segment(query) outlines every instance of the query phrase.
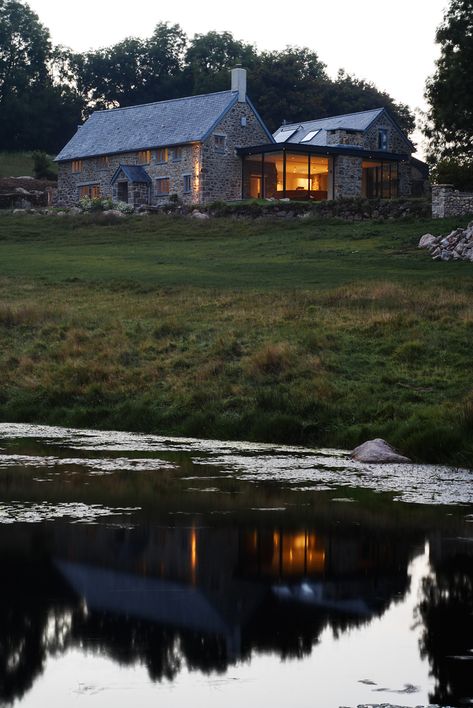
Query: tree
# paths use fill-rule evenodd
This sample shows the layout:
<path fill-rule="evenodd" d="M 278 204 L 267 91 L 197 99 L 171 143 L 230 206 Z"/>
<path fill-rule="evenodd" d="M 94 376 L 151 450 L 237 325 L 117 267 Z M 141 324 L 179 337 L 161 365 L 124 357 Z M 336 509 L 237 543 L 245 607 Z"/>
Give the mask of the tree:
<path fill-rule="evenodd" d="M 256 60 L 256 51 L 254 46 L 235 39 L 230 32 L 219 32 L 211 31 L 205 34 L 196 34 L 190 42 L 185 56 L 187 83 L 190 87 L 190 91 L 193 95 L 209 92 L 229 89 L 229 71 L 239 64 L 251 70 Z"/>
<path fill-rule="evenodd" d="M 436 70 L 433 76 L 428 79 L 426 89 L 426 97 L 430 106 L 425 132 L 430 142 L 429 155 L 432 161 L 444 158 L 456 158 L 460 163 L 472 160 L 473 153 L 473 0 L 450 0 L 450 4 L 445 14 L 443 21 L 436 34 L 436 41 L 441 47 L 440 56 L 436 63 Z"/>
<path fill-rule="evenodd" d="M 39 149 L 54 152 L 62 146 L 80 120 L 83 104 L 82 99 L 64 79 L 61 67 L 61 53 L 53 50 L 48 31 L 26 4 L 17 0 L 0 0 L 0 149 L 11 150 Z"/>
<path fill-rule="evenodd" d="M 28 89 L 39 85 L 47 79 L 48 73 L 47 63 L 51 53 L 51 44 L 48 30 L 42 26 L 36 14 L 31 11 L 28 6 L 17 0 L 0 0 L 0 104 Z"/>

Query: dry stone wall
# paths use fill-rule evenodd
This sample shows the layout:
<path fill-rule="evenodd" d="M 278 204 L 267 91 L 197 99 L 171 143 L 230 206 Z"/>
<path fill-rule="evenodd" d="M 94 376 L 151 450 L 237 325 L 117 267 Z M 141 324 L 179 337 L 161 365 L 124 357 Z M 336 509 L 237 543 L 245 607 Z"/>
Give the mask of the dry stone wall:
<path fill-rule="evenodd" d="M 445 218 L 451 216 L 460 216 L 473 214 L 473 193 L 460 192 L 454 189 L 453 185 L 432 185 L 432 218 Z"/>

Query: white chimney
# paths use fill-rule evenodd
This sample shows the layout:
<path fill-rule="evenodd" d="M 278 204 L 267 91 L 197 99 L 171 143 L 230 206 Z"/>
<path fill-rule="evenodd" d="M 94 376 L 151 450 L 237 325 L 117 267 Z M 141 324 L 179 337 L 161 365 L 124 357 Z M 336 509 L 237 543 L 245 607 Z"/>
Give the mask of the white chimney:
<path fill-rule="evenodd" d="M 243 103 L 246 102 L 247 75 L 247 71 L 239 66 L 231 71 L 231 88 L 232 92 L 239 92 L 238 101 Z"/>

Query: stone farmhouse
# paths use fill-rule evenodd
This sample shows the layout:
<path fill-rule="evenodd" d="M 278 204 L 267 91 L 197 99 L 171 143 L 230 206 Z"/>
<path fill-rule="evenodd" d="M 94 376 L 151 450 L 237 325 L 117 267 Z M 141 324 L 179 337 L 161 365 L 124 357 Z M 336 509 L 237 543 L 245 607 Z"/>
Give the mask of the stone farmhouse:
<path fill-rule="evenodd" d="M 356 196 L 388 198 L 419 196 L 425 190 L 426 174 L 411 156 L 415 147 L 384 108 L 300 123 L 284 124 L 272 136 L 246 94 L 246 70 L 237 68 L 231 71 L 231 89 L 226 91 L 129 107 L 94 112 L 58 155 L 58 204 L 74 205 L 83 195 L 109 197 L 138 206 L 165 204 L 173 194 L 188 204 L 204 204 L 219 200 L 236 200 L 249 198 L 322 200 Z"/>

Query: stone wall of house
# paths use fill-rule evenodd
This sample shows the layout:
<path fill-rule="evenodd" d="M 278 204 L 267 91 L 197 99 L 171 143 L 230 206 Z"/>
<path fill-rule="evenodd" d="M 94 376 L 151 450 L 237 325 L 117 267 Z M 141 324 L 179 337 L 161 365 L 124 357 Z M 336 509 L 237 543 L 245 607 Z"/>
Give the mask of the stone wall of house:
<path fill-rule="evenodd" d="M 460 216 L 473 214 L 473 193 L 460 192 L 454 189 L 453 185 L 432 185 L 432 218 L 444 218 L 452 216 Z"/>
<path fill-rule="evenodd" d="M 341 130 L 333 130 L 327 131 L 327 145 L 348 145 L 363 146 L 364 136 L 362 131 L 349 131 L 339 129 Z"/>
<path fill-rule="evenodd" d="M 242 162 L 235 152 L 236 148 L 268 143 L 269 139 L 249 104 L 239 102 L 230 110 L 203 144 L 201 175 L 201 200 L 203 204 L 219 200 L 239 200 L 242 196 Z M 224 136 L 225 140 L 224 148 L 216 144 L 215 136 Z"/>
<path fill-rule="evenodd" d="M 387 151 L 400 154 L 411 154 L 412 148 L 408 141 L 390 119 L 387 114 L 381 114 L 364 134 L 363 146 L 367 149 L 372 150 L 378 150 L 378 131 L 381 129 L 386 129 L 388 138 Z"/>
<path fill-rule="evenodd" d="M 353 197 L 360 196 L 362 192 L 362 158 L 350 156 L 338 155 L 333 159 L 334 181 L 334 198 L 337 199 L 347 197 Z"/>
<path fill-rule="evenodd" d="M 177 194 L 186 203 L 192 204 L 200 202 L 199 175 L 201 156 L 201 144 L 182 145 L 179 159 L 173 159 L 171 149 L 168 150 L 168 161 L 158 163 L 156 150 L 151 150 L 151 162 L 143 165 L 152 181 L 150 189 L 150 199 L 152 204 L 158 204 L 168 202 L 169 196 L 157 196 L 156 179 L 160 177 L 167 177 L 170 181 L 170 195 Z M 131 152 L 108 156 L 108 165 L 104 167 L 99 158 L 86 158 L 82 160 L 82 171 L 78 173 L 72 173 L 72 161 L 62 162 L 58 164 L 58 206 L 69 206 L 78 203 L 81 186 L 98 184 L 102 196 L 117 199 L 117 187 L 112 188 L 111 181 L 120 164 L 131 165 L 140 165 L 138 152 Z M 144 185 L 136 190 L 138 185 L 129 186 L 129 203 L 141 203 Z M 184 175 L 191 175 L 191 191 L 184 195 Z"/>

